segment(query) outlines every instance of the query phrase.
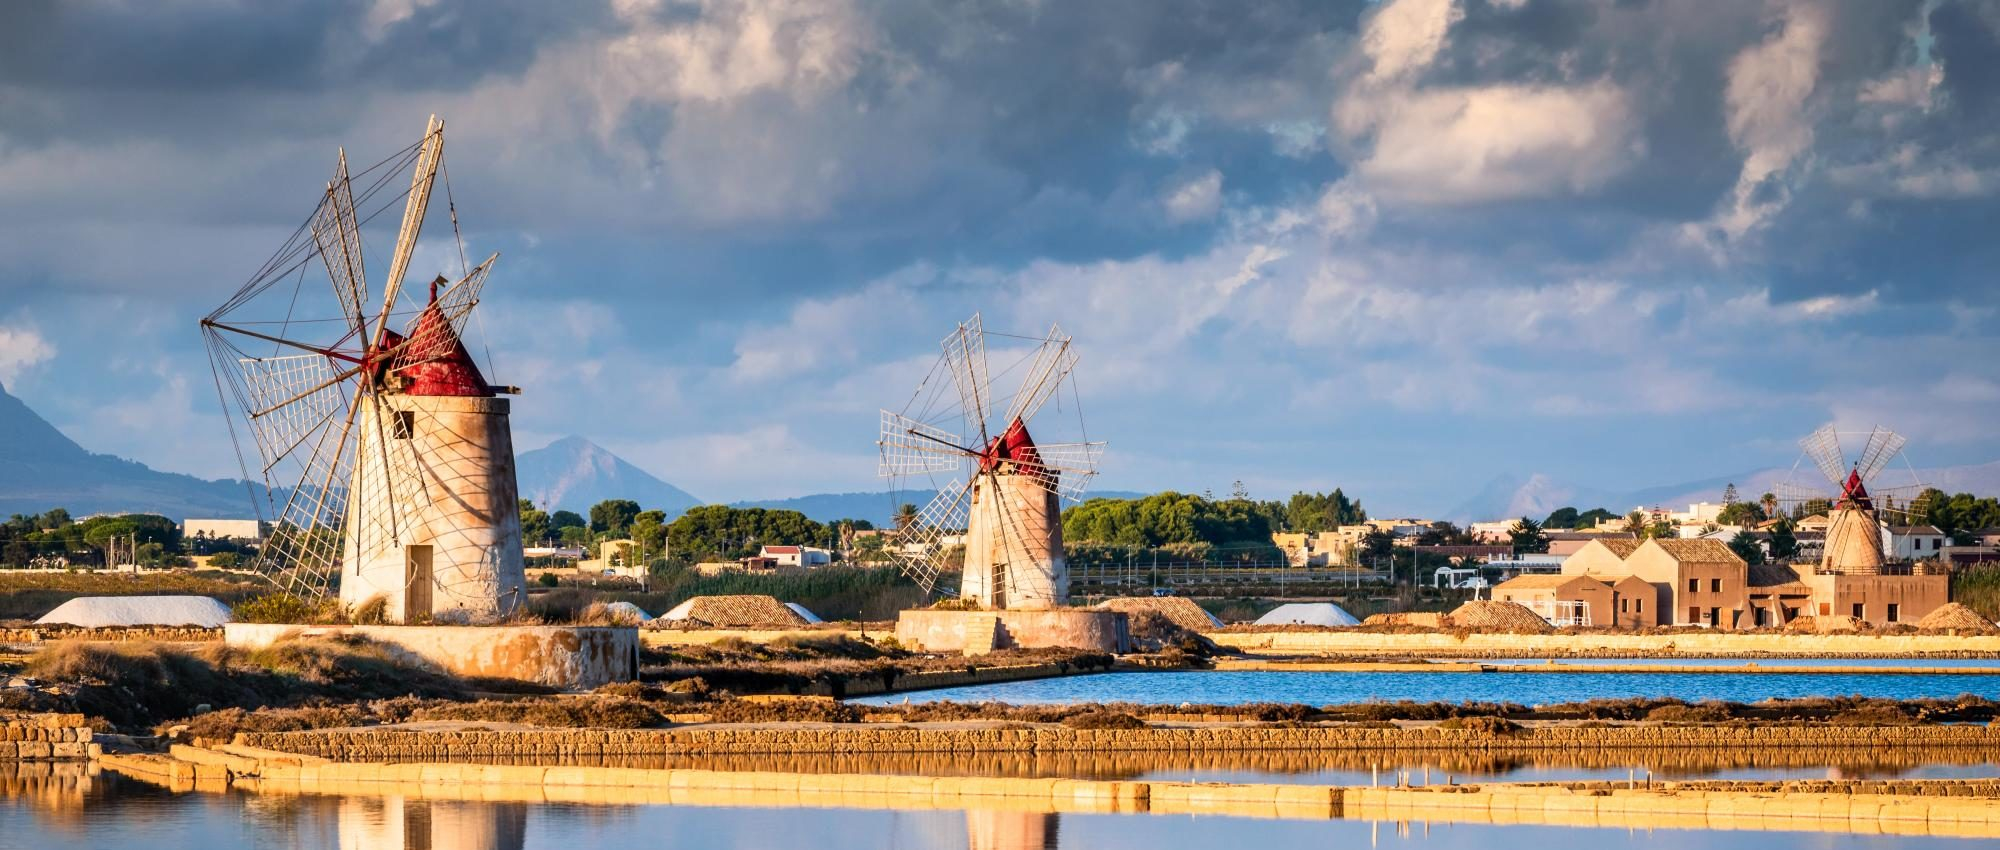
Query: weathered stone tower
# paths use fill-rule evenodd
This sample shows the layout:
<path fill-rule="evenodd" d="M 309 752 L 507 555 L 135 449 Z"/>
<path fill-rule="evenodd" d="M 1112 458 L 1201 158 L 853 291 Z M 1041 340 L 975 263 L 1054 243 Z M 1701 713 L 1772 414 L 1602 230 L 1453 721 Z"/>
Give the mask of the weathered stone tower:
<path fill-rule="evenodd" d="M 363 398 L 356 424 L 359 434 L 349 499 L 341 601 L 350 608 L 378 596 L 387 600 L 386 615 L 392 621 L 478 622 L 506 616 L 525 602 L 525 584 L 514 459 L 509 422 L 509 402 L 488 385 L 437 303 L 435 284 L 430 303 L 414 324 L 400 354 L 381 367 L 380 392 Z M 393 349 L 405 340 L 390 331 L 380 348 Z"/>
<path fill-rule="evenodd" d="M 1038 610 L 1067 605 L 1068 574 L 1063 547 L 1059 498 L 1049 479 L 1059 474 L 1042 464 L 1023 423 L 1016 419 L 981 459 L 982 474 L 973 477 L 959 595 L 990 609 Z"/>
<path fill-rule="evenodd" d="M 1873 575 L 1881 573 L 1885 562 L 1880 529 L 1872 499 L 1866 489 L 1859 471 L 1851 471 L 1843 487 L 1843 492 L 1832 513 L 1819 566 L 1821 571 L 1857 575 Z"/>

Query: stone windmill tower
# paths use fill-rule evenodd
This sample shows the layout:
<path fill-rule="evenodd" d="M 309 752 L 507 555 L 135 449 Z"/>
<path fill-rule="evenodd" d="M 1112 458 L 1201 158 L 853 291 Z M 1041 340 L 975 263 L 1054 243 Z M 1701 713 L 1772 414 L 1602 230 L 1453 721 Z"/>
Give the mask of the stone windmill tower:
<path fill-rule="evenodd" d="M 1068 574 L 1062 545 L 1061 501 L 1077 501 L 1094 474 L 1105 443 L 1086 440 L 1071 373 L 1077 358 L 1070 338 L 1054 325 L 1043 337 L 988 333 L 977 314 L 944 339 L 942 357 L 902 412 L 882 411 L 880 474 L 897 480 L 898 491 L 931 485 L 938 491 L 899 532 L 891 554 L 925 590 L 948 589 L 955 576 L 958 596 L 990 609 L 1047 609 L 1067 604 Z M 988 365 L 988 338 L 1001 340 L 1013 362 L 1001 375 L 1019 375 L 1018 383 L 991 380 Z M 1078 437 L 1072 442 L 1038 442 L 1030 433 L 1031 422 L 1038 431 Z M 1051 402 L 1068 410 L 1051 415 Z M 959 426 L 969 438 L 945 429 Z"/>
<path fill-rule="evenodd" d="M 294 593 L 316 599 L 337 592 L 348 607 L 380 597 L 389 621 L 483 621 L 507 615 L 524 601 L 524 575 L 508 400 L 499 396 L 517 389 L 489 384 L 462 339 L 496 255 L 475 266 L 465 265 L 462 238 L 457 241 L 463 276 L 455 282 L 439 276 L 417 297 L 402 286 L 443 161 L 443 123 L 433 116 L 421 140 L 371 168 L 350 176 L 344 152 L 314 214 L 248 283 L 202 323 L 224 403 L 252 436 L 275 529 L 258 562 Z M 378 307 L 371 305 L 363 249 L 364 225 L 397 198 L 381 196 L 406 169 L 413 173 Z M 325 268 L 332 297 L 303 282 L 312 267 Z M 450 221 L 458 238 L 455 204 Z"/>
<path fill-rule="evenodd" d="M 1791 479 L 1779 486 L 1778 501 L 1797 513 L 1824 510 L 1829 518 L 1822 551 L 1816 566 L 1820 572 L 1856 575 L 1881 574 L 1886 561 L 1880 522 L 1885 515 L 1906 522 L 1925 513 L 1922 484 L 1916 483 L 1913 467 L 1908 474 L 1912 483 L 1901 486 L 1884 486 L 1878 479 L 1893 459 L 1899 457 L 1906 438 L 1878 426 L 1868 433 L 1860 455 L 1850 462 L 1840 446 L 1840 433 L 1829 423 L 1800 441 L 1803 451 L 1801 461 L 1810 460 L 1820 476 L 1835 489 L 1830 492 L 1816 482 Z M 1809 478 L 1810 474 L 1801 474 L 1796 463 L 1793 479 Z"/>

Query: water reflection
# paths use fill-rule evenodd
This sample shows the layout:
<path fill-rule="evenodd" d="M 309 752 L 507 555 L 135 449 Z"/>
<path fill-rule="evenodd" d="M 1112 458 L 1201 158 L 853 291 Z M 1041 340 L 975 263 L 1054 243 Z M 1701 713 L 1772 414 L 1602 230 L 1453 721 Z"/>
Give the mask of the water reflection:
<path fill-rule="evenodd" d="M 1058 846 L 1058 814 L 1012 811 L 973 810 L 966 812 L 967 838 L 967 850 L 1055 850 Z"/>
<path fill-rule="evenodd" d="M 524 850 L 529 807 L 524 804 L 420 800 L 397 797 L 375 798 L 338 798 L 338 829 L 340 850 Z"/>
<path fill-rule="evenodd" d="M 353 794 L 176 793 L 109 774 L 73 771 L 25 776 L 0 772 L 0 848 L 125 847 L 152 850 L 243 850 L 272 847 L 300 850 L 415 850 L 580 850 L 593 847 L 810 848 L 817 850 L 1038 850 L 1129 847 L 1162 850 L 1250 846 L 1362 847 L 1372 842 L 1433 850 L 1534 850 L 1555 846 L 1588 846 L 1598 850 L 1738 850 L 1791 850 L 1942 845 L 1969 846 L 1966 837 L 1991 841 L 1995 828 L 1883 821 L 1862 823 L 1761 820 L 1750 814 L 1712 820 L 1652 816 L 1571 820 L 1547 813 L 1547 823 L 1486 822 L 1484 812 L 1347 813 L 1349 819 L 1037 812 L 998 800 L 981 810 L 828 808 L 755 801 L 671 805 L 523 802 L 478 799 L 498 789 L 470 786 L 439 787 L 443 800 L 424 793 Z"/>

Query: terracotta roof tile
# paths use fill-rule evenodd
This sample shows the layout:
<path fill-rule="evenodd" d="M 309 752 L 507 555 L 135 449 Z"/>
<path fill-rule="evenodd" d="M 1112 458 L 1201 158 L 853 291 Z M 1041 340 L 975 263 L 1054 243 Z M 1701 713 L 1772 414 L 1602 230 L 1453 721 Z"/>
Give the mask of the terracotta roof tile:
<path fill-rule="evenodd" d="M 1704 563 L 1731 562 L 1742 562 L 1741 558 L 1725 544 L 1717 540 L 1703 538 L 1687 539 L 1657 538 L 1652 541 L 1677 560 Z"/>

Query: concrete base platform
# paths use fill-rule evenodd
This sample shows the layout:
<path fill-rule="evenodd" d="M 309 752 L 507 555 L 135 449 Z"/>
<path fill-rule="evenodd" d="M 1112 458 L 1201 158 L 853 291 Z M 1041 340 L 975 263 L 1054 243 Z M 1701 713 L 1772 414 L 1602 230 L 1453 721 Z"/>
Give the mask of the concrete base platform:
<path fill-rule="evenodd" d="M 1058 608 L 1042 610 L 950 610 L 916 609 L 899 612 L 895 638 L 905 646 L 936 652 L 965 651 L 975 621 L 995 617 L 999 622 L 994 649 L 1064 647 L 1114 653 L 1130 652 L 1128 619 L 1125 613 L 1100 609 Z"/>
<path fill-rule="evenodd" d="M 325 626 L 231 623 L 223 627 L 225 644 L 253 651 L 287 639 L 355 635 L 398 648 L 425 664 L 461 676 L 512 679 L 558 688 L 583 690 L 614 682 L 631 681 L 638 676 L 639 631 L 632 627 L 552 626 Z"/>

